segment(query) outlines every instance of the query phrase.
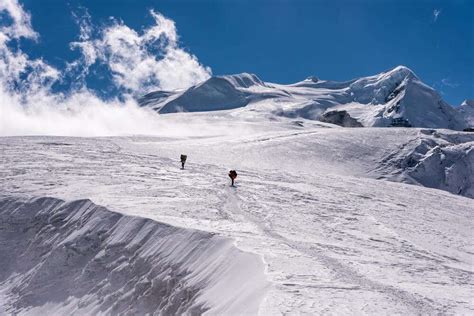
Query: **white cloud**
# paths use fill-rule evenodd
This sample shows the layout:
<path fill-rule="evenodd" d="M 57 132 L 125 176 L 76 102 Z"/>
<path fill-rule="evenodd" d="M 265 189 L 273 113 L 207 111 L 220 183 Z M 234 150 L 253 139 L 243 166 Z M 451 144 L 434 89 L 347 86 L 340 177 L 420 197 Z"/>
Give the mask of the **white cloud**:
<path fill-rule="evenodd" d="M 437 9 L 434 9 L 433 12 L 433 18 L 435 23 L 437 21 L 440 14 L 441 14 L 441 10 Z"/>
<path fill-rule="evenodd" d="M 11 24 L 0 26 L 0 135 L 64 135 L 87 136 L 145 134 L 152 135 L 203 134 L 202 124 L 197 124 L 194 128 L 173 118 L 166 120 L 151 110 L 141 109 L 127 92 L 141 91 L 146 88 L 156 88 L 172 89 L 191 85 L 207 78 L 210 74 L 210 70 L 199 63 L 197 58 L 179 47 L 178 38 L 174 22 L 155 12 L 151 12 L 156 24 L 139 33 L 118 21 L 98 32 L 94 39 L 94 28 L 88 15 L 79 19 L 80 32 L 77 42 L 71 43 L 71 47 L 81 52 L 81 58 L 71 63 L 63 70 L 54 68 L 41 59 L 32 59 L 20 49 L 16 42 L 22 38 L 37 40 L 39 35 L 32 29 L 30 16 L 16 0 L 0 0 L 0 12 L 10 17 Z M 124 95 L 109 101 L 102 100 L 82 83 L 67 94 L 53 92 L 51 87 L 54 83 L 63 79 L 61 73 L 74 72 L 82 80 L 88 75 L 89 67 L 98 62 L 106 64 L 110 69 L 116 84 L 126 90 Z"/>
<path fill-rule="evenodd" d="M 441 83 L 444 87 L 445 86 L 452 88 L 456 88 L 460 86 L 460 84 L 456 82 L 454 82 L 448 78 L 443 78 L 442 80 L 441 78 Z"/>
<path fill-rule="evenodd" d="M 41 59 L 36 59 L 32 60 L 20 50 L 9 47 L 9 43 L 22 38 L 26 38 L 36 40 L 39 35 L 32 29 L 30 16 L 16 0 L 0 0 L 0 11 L 8 14 L 12 22 L 8 25 L 0 27 L 0 90 L 18 90 L 31 92 L 42 89 L 49 88 L 52 83 L 59 78 L 59 72 Z"/>
<path fill-rule="evenodd" d="M 121 21 L 113 20 L 113 24 L 100 31 L 97 37 L 93 38 L 91 25 L 82 21 L 80 25 L 81 33 L 79 41 L 71 43 L 72 49 L 78 49 L 82 52 L 84 66 L 89 67 L 97 62 L 103 63 L 110 69 L 115 84 L 129 92 L 141 94 L 152 89 L 158 89 L 171 90 L 185 88 L 206 80 L 211 74 L 210 68 L 202 66 L 195 56 L 185 51 L 179 47 L 177 31 L 173 21 L 152 10 L 150 12 L 156 24 L 139 32 L 130 28 Z"/>
<path fill-rule="evenodd" d="M 22 37 L 32 39 L 38 39 L 38 34 L 32 29 L 31 22 L 31 18 L 29 14 L 23 10 L 22 6 L 18 2 L 17 0 L 0 0 L 0 12 L 5 12 L 9 15 L 12 20 L 11 25 L 5 26 L 0 27 L 1 34 L 2 33 L 10 38 L 18 38 Z"/>
<path fill-rule="evenodd" d="M 158 39 L 162 36 L 166 37 L 170 42 L 171 46 L 176 46 L 178 38 L 177 32 L 174 21 L 166 18 L 162 15 L 154 10 L 150 10 L 150 14 L 151 14 L 155 21 L 155 25 L 151 27 L 146 30 L 144 36 L 143 36 L 145 41 L 150 41 L 152 42 Z"/>
<path fill-rule="evenodd" d="M 86 83 L 85 82 L 86 77 L 89 73 L 89 67 L 96 62 L 97 58 L 96 52 L 93 44 L 89 41 L 92 36 L 93 30 L 90 15 L 86 9 L 84 13 L 81 17 L 73 13 L 74 18 L 79 27 L 79 42 L 73 42 L 69 44 L 72 50 L 78 49 L 81 53 L 81 58 L 67 64 L 66 69 L 67 73 L 75 75 L 74 82 L 76 88 L 84 88 Z"/>

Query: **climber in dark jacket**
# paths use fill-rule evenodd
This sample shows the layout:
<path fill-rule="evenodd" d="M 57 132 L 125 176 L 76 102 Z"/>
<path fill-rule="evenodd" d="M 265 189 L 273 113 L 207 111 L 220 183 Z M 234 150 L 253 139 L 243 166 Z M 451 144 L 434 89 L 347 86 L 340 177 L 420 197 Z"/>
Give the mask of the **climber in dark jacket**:
<path fill-rule="evenodd" d="M 181 154 L 180 158 L 182 166 L 182 169 L 184 169 L 185 163 L 187 159 L 187 155 Z"/>
<path fill-rule="evenodd" d="M 234 180 L 235 180 L 237 176 L 237 172 L 234 170 L 230 170 L 229 174 L 228 174 L 231 179 L 232 183 L 231 182 L 231 186 L 234 186 Z"/>

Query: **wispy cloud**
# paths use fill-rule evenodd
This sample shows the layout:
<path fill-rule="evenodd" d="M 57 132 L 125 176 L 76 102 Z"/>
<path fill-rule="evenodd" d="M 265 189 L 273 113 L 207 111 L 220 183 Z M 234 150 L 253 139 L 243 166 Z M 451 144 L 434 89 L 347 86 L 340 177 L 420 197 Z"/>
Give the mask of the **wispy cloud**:
<path fill-rule="evenodd" d="M 154 112 L 139 107 L 132 96 L 132 92 L 140 92 L 152 87 L 166 89 L 184 88 L 210 77 L 211 70 L 199 63 L 196 57 L 180 47 L 176 28 L 173 21 L 156 12 L 150 11 L 154 21 L 153 25 L 140 31 L 133 30 L 120 21 L 114 20 L 106 27 L 99 29 L 92 25 L 90 16 L 78 18 L 80 33 L 76 42 L 71 43 L 71 47 L 80 51 L 81 57 L 67 65 L 66 69 L 55 68 L 41 58 L 32 58 L 22 50 L 18 42 L 25 39 L 38 40 L 39 34 L 32 28 L 30 15 L 17 0 L 0 0 L 0 15 L 7 18 L 0 21 L 0 135 L 50 134 L 55 135 L 113 135 L 182 133 L 187 130 L 191 136 L 199 130 L 195 127 L 191 131 L 184 123 L 166 121 Z M 119 88 L 121 95 L 109 100 L 103 100 L 87 87 L 84 80 L 82 85 L 74 86 L 66 93 L 54 92 L 53 85 L 64 80 L 64 73 L 76 72 L 75 77 L 83 78 L 94 73 L 89 73 L 89 67 L 97 63 L 104 64 L 111 74 L 113 81 Z"/>
<path fill-rule="evenodd" d="M 0 25 L 0 32 L 10 38 L 18 38 L 22 37 L 32 39 L 37 39 L 38 35 L 33 29 L 31 25 L 31 17 L 23 8 L 18 2 L 18 0 L 0 0 L 0 12 L 5 12 L 8 14 L 12 21 L 9 25 Z"/>
<path fill-rule="evenodd" d="M 456 88 L 460 86 L 460 84 L 451 80 L 448 78 L 445 78 L 441 79 L 441 84 L 444 86 L 451 88 Z"/>
<path fill-rule="evenodd" d="M 438 19 L 441 13 L 441 10 L 439 9 L 434 9 L 433 12 L 433 19 L 435 23 Z"/>
<path fill-rule="evenodd" d="M 33 40 L 37 40 L 39 36 L 33 29 L 31 25 L 31 17 L 16 0 L 0 0 L 0 12 L 9 15 L 10 19 L 3 23 L 0 19 L 0 90 L 23 92 L 33 92 L 50 87 L 53 82 L 59 79 L 59 71 L 49 65 L 41 59 L 31 59 L 15 45 L 10 46 L 9 44 L 17 41 L 22 38 Z"/>
<path fill-rule="evenodd" d="M 185 88 L 203 81 L 210 77 L 211 71 L 209 67 L 205 67 L 199 63 L 197 57 L 187 52 L 179 46 L 177 30 L 174 21 L 165 17 L 159 13 L 151 10 L 150 13 L 154 20 L 154 25 L 138 32 L 130 28 L 121 21 L 112 19 L 112 24 L 94 34 L 95 27 L 90 23 L 90 18 L 87 14 L 83 19 L 78 20 L 80 31 L 79 41 L 71 43 L 71 48 L 80 50 L 83 59 L 81 65 L 87 68 L 96 63 L 105 64 L 112 73 L 113 81 L 118 87 L 134 93 L 144 93 L 151 89 L 162 89 L 169 90 Z"/>

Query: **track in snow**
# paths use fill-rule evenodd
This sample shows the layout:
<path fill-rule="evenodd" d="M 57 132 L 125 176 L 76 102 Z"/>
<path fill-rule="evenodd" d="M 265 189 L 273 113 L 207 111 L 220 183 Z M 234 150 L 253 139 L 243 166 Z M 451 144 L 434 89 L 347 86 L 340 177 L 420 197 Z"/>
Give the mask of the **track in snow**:
<path fill-rule="evenodd" d="M 164 139 L 147 137 L 92 139 L 54 138 L 2 138 L 3 164 L 1 190 L 13 195 L 52 195 L 71 200 L 87 197 L 98 203 L 127 214 L 143 216 L 178 226 L 209 231 L 235 239 L 238 248 L 263 256 L 266 266 L 266 277 L 273 283 L 260 305 L 260 314 L 274 314 L 294 312 L 309 313 L 467 313 L 472 312 L 472 246 L 470 230 L 474 208 L 470 199 L 438 190 L 362 177 L 358 174 L 392 149 L 383 150 L 387 130 L 360 131 L 353 146 L 342 130 L 329 131 L 325 129 L 306 134 L 274 138 L 272 133 L 256 135 L 255 139 L 270 139 L 265 142 L 250 142 L 240 146 L 238 138 Z M 321 141 L 331 142 L 331 134 L 344 141 L 335 144 L 338 156 L 333 156 L 330 151 L 315 156 L 313 163 L 301 147 L 322 149 Z M 343 148 L 360 148 L 361 159 L 373 155 L 374 161 L 348 160 Z M 229 188 L 228 170 L 236 165 L 239 173 L 236 188 Z M 186 169 L 180 171 L 178 158 L 184 147 L 189 158 Z M 411 139 L 417 133 L 394 130 L 393 139 Z M 345 175 L 335 169 L 337 165 L 354 173 Z M 362 137 L 369 137 L 369 132 L 377 137 L 367 138 L 367 149 Z M 384 139 L 376 143 L 379 131 Z"/>

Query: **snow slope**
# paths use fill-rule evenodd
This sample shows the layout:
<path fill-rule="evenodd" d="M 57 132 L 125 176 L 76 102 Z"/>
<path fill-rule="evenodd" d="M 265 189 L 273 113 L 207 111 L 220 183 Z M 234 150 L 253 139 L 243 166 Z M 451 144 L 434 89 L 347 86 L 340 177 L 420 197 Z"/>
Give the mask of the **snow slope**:
<path fill-rule="evenodd" d="M 338 128 L 308 120 L 242 121 L 243 113 L 223 111 L 209 115 L 205 113 L 167 114 L 171 118 L 178 116 L 189 122 L 198 121 L 209 127 L 215 122 L 227 123 L 228 128 L 208 136 L 150 137 L 74 138 L 66 137 L 19 137 L 1 138 L 0 191 L 8 199 L 24 201 L 25 196 L 51 196 L 71 201 L 88 199 L 129 216 L 127 220 L 135 221 L 135 215 L 175 226 L 168 229 L 187 234 L 196 229 L 210 233 L 211 238 L 201 250 L 214 247 L 213 238 L 232 238 L 241 255 L 253 259 L 263 257 L 265 277 L 271 284 L 266 289 L 262 280 L 247 285 L 258 293 L 254 301 L 260 315 L 305 314 L 469 314 L 474 312 L 473 254 L 472 229 L 474 206 L 473 200 L 459 194 L 472 195 L 472 168 L 474 134 L 442 130 L 396 128 L 390 129 L 377 128 L 357 129 Z M 189 282 L 200 289 L 199 296 L 208 308 L 216 295 L 197 282 Z M 211 269 L 217 274 L 206 276 L 217 282 L 226 274 L 242 279 L 239 273 Z M 239 174 L 236 188 L 229 187 L 227 171 L 236 168 Z M 189 155 L 186 170 L 180 170 L 179 156 L 182 152 Z M 260 277 L 257 260 L 249 268 L 251 278 Z M 91 301 L 100 302 L 100 292 L 91 291 Z M 10 306 L 24 298 L 8 296 Z M 3 297 L 10 287 L 0 282 Z M 234 292 L 236 300 L 245 292 Z M 68 301 L 59 301 L 57 305 L 66 306 Z M 151 222 L 158 230 L 163 224 Z M 122 291 L 116 291 L 114 297 L 121 297 Z M 423 176 L 414 177 L 415 170 Z"/>
<path fill-rule="evenodd" d="M 455 133 L 446 131 L 432 130 L 420 130 L 420 137 L 416 140 L 412 141 L 400 148 L 400 150 L 389 155 L 383 160 L 381 169 L 386 169 L 391 171 L 387 175 L 388 180 L 389 179 L 411 183 L 417 183 L 427 187 L 437 188 L 448 191 L 452 193 L 474 198 L 474 137 L 465 133 Z"/>
<path fill-rule="evenodd" d="M 59 315 L 134 314 L 152 314 L 158 311 L 166 315 L 179 314 L 255 314 L 258 310 L 258 305 L 267 285 L 263 272 L 263 263 L 258 256 L 240 251 L 233 244 L 231 240 L 206 232 L 179 228 L 145 219 L 121 215 L 95 205 L 89 200 L 78 200 L 67 203 L 61 200 L 46 197 L 31 199 L 5 197 L 0 200 L 0 235 L 1 255 L 0 292 L 3 313 L 37 315 L 42 313 Z M 242 293 L 237 298 L 234 293 Z"/>
<path fill-rule="evenodd" d="M 466 100 L 456 109 L 459 113 L 459 118 L 460 120 L 464 120 L 465 122 L 466 127 L 474 128 L 474 100 Z"/>
<path fill-rule="evenodd" d="M 186 111 L 186 112 L 207 111 L 225 110 L 243 107 L 252 102 L 264 99 L 277 97 L 285 94 L 266 86 L 256 75 L 244 73 L 238 75 L 222 76 L 212 77 L 198 85 L 181 92 L 165 92 L 159 91 L 148 94 L 140 99 L 139 102 L 142 106 L 148 106 L 162 113 L 168 113 Z"/>
<path fill-rule="evenodd" d="M 204 82 L 185 91 L 170 92 L 166 91 L 153 92 L 141 98 L 138 102 L 145 107 L 150 107 L 161 113 L 227 110 L 244 108 L 254 114 L 259 113 L 265 116 L 285 116 L 327 121 L 326 117 L 335 111 L 343 111 L 347 119 L 356 120 L 358 124 L 368 127 L 386 127 L 391 125 L 436 128 L 461 129 L 465 127 L 465 123 L 456 110 L 446 103 L 436 91 L 423 83 L 411 70 L 402 65 L 377 75 L 341 82 L 326 81 L 311 77 L 301 82 L 289 85 L 284 85 L 262 82 L 256 75 L 244 73 L 236 75 L 213 77 Z M 345 126 L 344 120 L 330 122 Z"/>

